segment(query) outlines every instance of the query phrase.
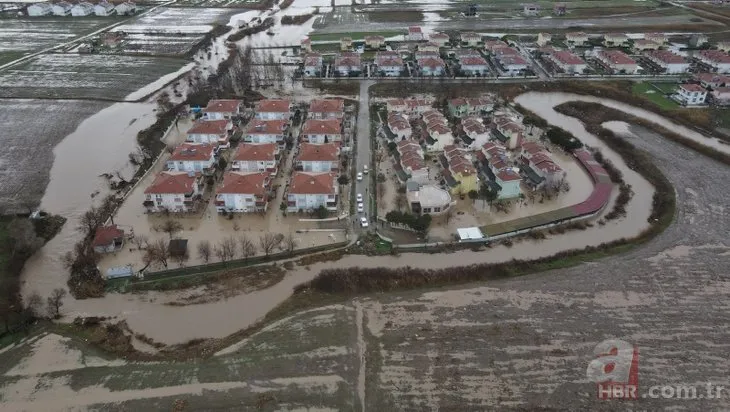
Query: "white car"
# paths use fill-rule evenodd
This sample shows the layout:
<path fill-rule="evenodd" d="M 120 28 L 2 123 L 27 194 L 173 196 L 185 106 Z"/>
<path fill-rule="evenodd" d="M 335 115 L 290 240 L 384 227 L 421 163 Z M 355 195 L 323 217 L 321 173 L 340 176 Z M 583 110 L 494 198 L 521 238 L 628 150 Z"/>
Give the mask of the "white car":
<path fill-rule="evenodd" d="M 358 173 L 357 176 L 357 181 L 362 181 L 363 179 L 363 175 L 362 173 Z"/>
<path fill-rule="evenodd" d="M 364 204 L 361 202 L 357 204 L 357 209 L 358 213 L 363 213 L 364 211 Z"/>
<path fill-rule="evenodd" d="M 358 203 L 364 202 L 363 201 L 363 197 L 361 193 L 358 193 L 356 197 Z"/>
<path fill-rule="evenodd" d="M 369 226 L 367 219 L 365 217 L 361 217 L 360 221 L 363 228 Z"/>
<path fill-rule="evenodd" d="M 366 174 L 368 174 L 368 165 L 364 165 L 363 169 L 363 173 Z"/>

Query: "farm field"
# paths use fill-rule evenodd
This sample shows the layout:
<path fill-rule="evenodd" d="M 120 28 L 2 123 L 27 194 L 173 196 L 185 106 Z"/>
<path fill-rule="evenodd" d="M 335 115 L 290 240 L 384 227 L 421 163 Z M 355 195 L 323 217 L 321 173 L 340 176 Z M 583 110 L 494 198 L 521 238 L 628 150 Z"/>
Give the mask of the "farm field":
<path fill-rule="evenodd" d="M 664 94 L 666 93 L 670 93 L 677 89 L 675 85 L 660 83 L 640 82 L 642 83 L 634 83 L 632 87 L 632 92 L 636 95 L 644 98 L 656 104 L 664 109 L 674 109 L 679 107 L 679 104 Z"/>
<path fill-rule="evenodd" d="M 0 92 L 0 98 L 62 98 L 66 99 L 83 98 L 92 98 L 106 100 L 122 100 L 131 93 L 167 74 L 177 71 L 185 64 L 184 60 L 171 58 L 105 55 L 45 54 L 29 60 L 11 68 L 0 72 L 0 84 L 4 84 Z"/>
<path fill-rule="evenodd" d="M 70 41 L 79 36 L 88 34 L 121 19 L 113 17 L 106 18 L 92 17 L 75 19 L 62 17 L 45 17 L 43 18 L 22 18 L 16 19 L 4 18 L 0 19 L 0 53 L 11 52 L 30 52 L 49 47 L 61 43 Z"/>
<path fill-rule="evenodd" d="M 230 16 L 241 11 L 232 9 L 218 8 L 207 8 L 203 9 L 197 8 L 171 7 L 162 7 L 149 14 L 137 18 L 129 22 L 130 25 L 139 26 L 149 26 L 150 30 L 172 27 L 178 27 L 180 31 L 187 32 L 186 28 L 193 26 L 208 25 L 212 25 L 215 23 L 226 24 Z"/>
<path fill-rule="evenodd" d="M 11 204 L 21 212 L 25 204 L 37 205 L 43 195 L 49 178 L 50 168 L 53 161 L 53 147 L 67 135 L 74 131 L 83 120 L 107 106 L 104 102 L 95 101 L 12 100 L 0 100 L 0 124 L 5 125 L 0 139 L 3 149 L 0 155 L 0 206 L 6 207 Z M 43 116 L 39 117 L 40 112 Z"/>
<path fill-rule="evenodd" d="M 220 7 L 228 7 L 233 8 L 240 7 L 244 7 L 261 4 L 262 0 L 181 0 L 175 3 L 175 7 L 193 7 L 197 8 Z"/>

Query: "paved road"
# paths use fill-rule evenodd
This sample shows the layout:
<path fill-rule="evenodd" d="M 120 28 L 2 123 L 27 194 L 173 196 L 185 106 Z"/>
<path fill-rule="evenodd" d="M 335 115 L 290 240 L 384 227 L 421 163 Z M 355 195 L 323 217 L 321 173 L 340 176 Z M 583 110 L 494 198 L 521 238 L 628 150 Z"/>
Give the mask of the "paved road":
<path fill-rule="evenodd" d="M 372 166 L 372 158 L 370 132 L 370 118 L 368 88 L 376 82 L 368 81 L 363 81 L 360 85 L 359 110 L 356 128 L 356 156 L 354 166 L 358 172 L 362 172 L 364 165 Z M 372 191 L 371 178 L 376 173 L 371 171 L 368 175 L 363 175 L 363 180 L 355 182 L 356 193 L 362 194 L 366 201 L 364 203 L 364 213 L 357 214 L 359 220 L 359 216 L 369 216 L 371 221 L 377 220 L 372 207 L 371 195 Z"/>

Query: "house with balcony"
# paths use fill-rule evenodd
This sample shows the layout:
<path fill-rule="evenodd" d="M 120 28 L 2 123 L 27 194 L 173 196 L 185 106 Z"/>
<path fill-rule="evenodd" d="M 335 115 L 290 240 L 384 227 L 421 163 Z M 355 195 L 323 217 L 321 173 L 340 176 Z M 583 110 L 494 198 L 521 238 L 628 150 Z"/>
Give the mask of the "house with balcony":
<path fill-rule="evenodd" d="M 94 14 L 94 7 L 91 3 L 85 2 L 79 2 L 72 6 L 71 11 L 71 16 L 78 17 L 82 17 L 92 15 Z"/>
<path fill-rule="evenodd" d="M 524 163 L 528 163 L 529 161 L 534 155 L 545 152 L 543 146 L 536 142 L 527 141 L 522 144 L 520 150 L 520 157 Z"/>
<path fill-rule="evenodd" d="M 494 107 L 494 99 L 490 96 L 483 96 L 478 98 L 460 98 L 450 99 L 447 104 L 447 108 L 451 117 L 459 118 L 470 115 L 481 114 L 492 111 Z"/>
<path fill-rule="evenodd" d="M 262 120 L 284 120 L 288 121 L 292 115 L 292 104 L 291 100 L 285 99 L 264 99 L 255 103 L 255 119 Z"/>
<path fill-rule="evenodd" d="M 730 86 L 730 76 L 726 76 L 718 74 L 712 73 L 699 73 L 694 75 L 694 80 L 700 83 L 702 87 L 715 89 L 716 88 L 726 86 Z"/>
<path fill-rule="evenodd" d="M 460 35 L 460 41 L 462 46 L 471 47 L 478 47 L 482 42 L 482 36 L 474 32 L 462 32 Z"/>
<path fill-rule="evenodd" d="M 67 16 L 71 14 L 71 10 L 73 6 L 69 3 L 65 1 L 61 1 L 56 3 L 51 6 L 52 8 L 53 15 L 58 16 Z"/>
<path fill-rule="evenodd" d="M 441 58 L 437 57 L 424 57 L 417 60 L 419 71 L 422 76 L 441 76 L 445 74 L 445 63 Z"/>
<path fill-rule="evenodd" d="M 505 199 L 511 199 L 518 198 L 521 193 L 521 178 L 519 174 L 513 170 L 508 168 L 505 168 L 495 173 L 495 182 L 500 188 L 497 198 L 500 200 Z"/>
<path fill-rule="evenodd" d="M 377 50 L 385 46 L 386 45 L 384 36 L 374 35 L 370 35 L 372 36 L 366 36 L 365 39 L 365 48 L 368 49 Z"/>
<path fill-rule="evenodd" d="M 500 144 L 496 142 L 491 141 L 485 143 L 481 146 L 480 150 L 484 157 L 484 159 L 491 163 L 497 160 L 502 160 L 506 167 L 508 158 L 506 148 Z"/>
<path fill-rule="evenodd" d="M 380 52 L 377 52 L 375 58 L 375 64 L 377 65 L 377 69 L 382 75 L 390 77 L 396 77 L 401 75 L 404 70 L 404 62 L 397 52 L 389 51 L 384 51 Z"/>
<path fill-rule="evenodd" d="M 288 120 L 265 120 L 253 119 L 248 124 L 243 134 L 243 141 L 249 143 L 275 143 L 282 147 L 285 143 L 285 137 L 287 133 L 288 124 Z"/>
<path fill-rule="evenodd" d="M 53 10 L 51 4 L 47 3 L 36 3 L 28 6 L 27 11 L 28 16 L 33 17 L 43 16 L 47 16 L 53 14 Z"/>
<path fill-rule="evenodd" d="M 302 143 L 299 147 L 299 151 L 295 158 L 295 166 L 297 170 L 301 170 L 307 172 L 334 172 L 339 170 L 339 157 L 340 149 L 337 143 L 318 144 L 306 143 Z"/>
<path fill-rule="evenodd" d="M 429 41 L 436 44 L 440 47 L 444 47 L 448 46 L 450 39 L 449 35 L 444 33 L 434 33 L 429 36 Z"/>
<path fill-rule="evenodd" d="M 684 57 L 667 50 L 655 50 L 644 53 L 645 58 L 661 69 L 665 74 L 679 74 L 688 72 L 691 64 Z"/>
<path fill-rule="evenodd" d="M 521 146 L 524 136 L 524 132 L 525 130 L 523 125 L 514 121 L 508 117 L 503 116 L 493 119 L 493 137 L 501 142 L 508 148 L 512 150 L 519 148 Z"/>
<path fill-rule="evenodd" d="M 630 57 L 623 52 L 618 50 L 603 50 L 597 53 L 596 57 L 600 63 L 614 74 L 635 74 L 639 72 L 639 67 L 635 60 Z"/>
<path fill-rule="evenodd" d="M 441 125 L 448 126 L 448 121 L 444 115 L 439 111 L 432 108 L 432 109 L 423 113 L 421 117 L 422 121 L 425 126 L 431 125 L 437 123 Z"/>
<path fill-rule="evenodd" d="M 509 48 L 504 48 L 497 51 L 496 59 L 504 75 L 513 76 L 519 75 L 528 69 L 529 65 L 527 61 L 513 49 Z"/>
<path fill-rule="evenodd" d="M 482 57 L 466 57 L 459 60 L 459 67 L 461 74 L 469 76 L 485 76 L 489 74 L 489 67 L 487 61 Z"/>
<path fill-rule="evenodd" d="M 403 140 L 397 143 L 397 151 L 399 155 L 400 165 L 406 175 L 408 175 L 412 180 L 423 183 L 427 183 L 429 180 L 429 171 L 424 158 L 423 150 L 420 144 L 413 140 Z"/>
<path fill-rule="evenodd" d="M 187 131 L 186 141 L 193 143 L 205 143 L 225 148 L 229 147 L 229 136 L 233 129 L 232 121 L 223 119 L 224 120 L 219 120 L 199 121 L 194 124 L 192 128 Z"/>
<path fill-rule="evenodd" d="M 679 87 L 673 97 L 677 101 L 686 106 L 697 106 L 705 104 L 707 96 L 707 90 L 696 84 L 680 84 Z"/>
<path fill-rule="evenodd" d="M 702 50 L 694 57 L 713 72 L 720 73 L 730 73 L 730 55 L 724 52 L 717 50 Z"/>
<path fill-rule="evenodd" d="M 543 151 L 532 155 L 528 161 L 528 165 L 538 176 L 542 178 L 544 183 L 555 188 L 566 176 L 566 172 L 559 166 L 555 163 L 547 153 Z"/>
<path fill-rule="evenodd" d="M 347 52 L 352 51 L 353 43 L 353 41 L 351 37 L 342 37 L 340 40 L 340 51 Z"/>
<path fill-rule="evenodd" d="M 342 119 L 344 116 L 344 99 L 313 99 L 310 104 L 307 115 L 308 119 L 322 120 L 333 119 Z"/>
<path fill-rule="evenodd" d="M 321 75 L 323 66 L 323 59 L 321 54 L 317 53 L 309 53 L 304 57 L 303 68 L 303 73 L 304 77 L 318 77 Z"/>
<path fill-rule="evenodd" d="M 479 148 L 489 140 L 491 136 L 489 129 L 484 124 L 480 118 L 476 116 L 469 116 L 462 119 L 460 124 L 463 134 L 468 140 L 468 146 L 474 149 Z"/>
<path fill-rule="evenodd" d="M 302 141 L 317 144 L 340 142 L 342 141 L 342 124 L 340 119 L 328 119 L 322 120 L 310 119 L 305 122 L 300 135 Z"/>
<path fill-rule="evenodd" d="M 224 174 L 223 181 L 218 187 L 216 191 L 215 204 L 216 208 L 219 213 L 247 213 L 258 212 L 263 213 L 267 210 L 270 198 L 271 186 L 272 179 L 271 174 L 264 172 L 245 173 L 237 171 L 229 171 Z"/>
<path fill-rule="evenodd" d="M 306 37 L 301 40 L 300 45 L 301 52 L 306 53 L 311 53 L 312 51 L 312 46 L 310 37 Z"/>
<path fill-rule="evenodd" d="M 451 195 L 461 195 L 469 193 L 471 191 L 478 191 L 478 187 L 479 180 L 477 176 L 477 171 L 472 162 L 471 155 L 464 150 L 451 145 L 444 148 L 444 156 L 447 162 L 447 168 L 443 171 L 446 176 L 447 172 L 451 179 L 457 183 L 450 190 Z"/>
<path fill-rule="evenodd" d="M 94 14 L 97 16 L 110 16 L 114 14 L 115 12 L 115 6 L 109 2 L 103 1 L 94 6 Z"/>
<path fill-rule="evenodd" d="M 336 56 L 333 66 L 336 75 L 344 77 L 355 76 L 359 76 L 362 70 L 361 60 L 359 54 L 350 52 L 343 52 Z"/>
<path fill-rule="evenodd" d="M 252 172 L 267 172 L 272 175 L 277 175 L 281 149 L 277 143 L 240 143 L 237 147 L 231 158 L 231 170 L 241 172 L 251 173 Z"/>
<path fill-rule="evenodd" d="M 638 39 L 633 41 L 632 48 L 633 52 L 641 52 L 651 50 L 660 50 L 661 45 L 652 41 L 644 39 Z"/>
<path fill-rule="evenodd" d="M 164 212 L 190 212 L 194 210 L 195 200 L 201 193 L 201 181 L 194 172 L 173 172 L 163 171 L 158 174 L 150 186 L 144 191 L 145 197 L 143 205 L 149 213 Z"/>
<path fill-rule="evenodd" d="M 589 42 L 589 37 L 586 33 L 582 32 L 572 32 L 566 34 L 566 43 L 571 46 L 577 47 L 581 47 L 586 46 Z"/>
<path fill-rule="evenodd" d="M 429 122 L 424 130 L 425 134 L 426 150 L 430 152 L 441 151 L 447 146 L 454 144 L 454 138 L 451 130 L 447 125 L 434 121 L 433 122 Z"/>
<path fill-rule="evenodd" d="M 209 101 L 208 105 L 203 110 L 203 119 L 208 120 L 229 120 L 239 116 L 243 113 L 241 109 L 243 104 L 242 100 L 224 99 L 215 99 Z"/>
<path fill-rule="evenodd" d="M 411 137 L 412 131 L 410 123 L 408 117 L 402 113 L 396 112 L 392 112 L 388 115 L 387 122 L 388 128 L 393 135 L 396 140 L 399 141 L 404 139 L 408 139 Z"/>
<path fill-rule="evenodd" d="M 337 212 L 338 192 L 338 186 L 335 180 L 336 175 L 333 173 L 313 173 L 309 172 L 295 171 L 291 177 L 286 196 L 287 206 L 287 212 L 308 211 L 317 210 L 321 205 L 331 212 Z"/>
<path fill-rule="evenodd" d="M 425 40 L 425 37 L 420 26 L 409 26 L 407 32 L 406 39 L 409 41 L 421 41 Z"/>
<path fill-rule="evenodd" d="M 546 55 L 546 58 L 561 70 L 562 72 L 570 74 L 577 73 L 583 73 L 588 67 L 585 61 L 580 57 L 568 51 L 556 51 Z"/>
<path fill-rule="evenodd" d="M 166 168 L 168 171 L 185 172 L 194 172 L 197 174 L 210 175 L 214 172 L 214 168 L 217 162 L 214 155 L 215 149 L 214 145 L 206 143 L 183 143 L 176 147 L 166 162 Z"/>
<path fill-rule="evenodd" d="M 433 52 L 438 53 L 440 49 L 440 46 L 436 43 L 432 42 L 428 41 L 430 42 L 423 43 L 419 43 L 418 46 L 418 51 L 427 52 Z"/>
<path fill-rule="evenodd" d="M 624 33 L 608 33 L 604 35 L 603 45 L 606 47 L 629 47 L 629 37 Z"/>
<path fill-rule="evenodd" d="M 129 15 L 133 15 L 136 11 L 136 6 L 134 2 L 129 1 L 125 1 L 116 5 L 115 8 L 116 14 L 122 16 Z"/>

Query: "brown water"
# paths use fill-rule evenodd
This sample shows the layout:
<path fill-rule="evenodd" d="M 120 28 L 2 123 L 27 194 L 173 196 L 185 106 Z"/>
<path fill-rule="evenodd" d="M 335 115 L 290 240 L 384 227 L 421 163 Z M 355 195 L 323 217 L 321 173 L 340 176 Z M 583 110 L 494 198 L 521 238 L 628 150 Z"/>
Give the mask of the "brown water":
<path fill-rule="evenodd" d="M 157 341 L 171 344 L 183 342 L 194 338 L 223 337 L 252 324 L 292 294 L 293 286 L 311 279 L 324 269 L 343 267 L 389 267 L 406 266 L 435 269 L 480 263 L 491 263 L 548 256 L 558 252 L 636 235 L 646 227 L 653 189 L 644 179 L 627 168 L 622 159 L 585 130 L 579 121 L 556 113 L 551 107 L 564 101 L 580 98 L 567 95 L 530 93 L 516 99 L 520 104 L 578 136 L 587 144 L 601 148 L 606 156 L 623 172 L 626 180 L 633 186 L 635 194 L 628 206 L 628 217 L 582 231 L 574 231 L 540 242 L 524 241 L 511 247 L 497 246 L 482 252 L 464 251 L 448 254 L 407 254 L 380 257 L 348 256 L 336 262 L 321 263 L 291 271 L 282 282 L 268 289 L 215 302 L 183 307 L 165 305 L 180 293 L 111 294 L 103 298 L 78 301 L 68 297 L 63 310 L 67 320 L 77 316 L 104 315 L 126 320 L 132 329 Z M 113 105 L 107 113 L 101 113 L 87 121 L 59 146 L 44 206 L 50 211 L 62 213 L 72 219 L 64 231 L 28 262 L 23 277 L 26 282 L 25 291 L 38 290 L 42 295 L 54 287 L 64 286 L 67 275 L 59 263 L 59 257 L 71 248 L 78 236 L 74 230 L 74 219 L 89 207 L 92 201 L 88 194 L 103 187 L 104 182 L 95 176 L 101 173 L 124 165 L 137 130 L 154 119 L 145 118 L 128 127 L 129 119 L 144 115 L 143 105 Z M 96 152 L 91 168 L 80 154 Z M 89 140 L 98 137 L 94 130 L 105 130 L 104 143 Z M 69 190 L 76 196 L 59 196 Z M 75 170 L 84 164 L 83 173 Z"/>

